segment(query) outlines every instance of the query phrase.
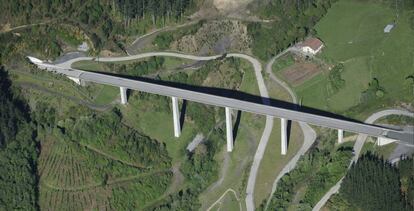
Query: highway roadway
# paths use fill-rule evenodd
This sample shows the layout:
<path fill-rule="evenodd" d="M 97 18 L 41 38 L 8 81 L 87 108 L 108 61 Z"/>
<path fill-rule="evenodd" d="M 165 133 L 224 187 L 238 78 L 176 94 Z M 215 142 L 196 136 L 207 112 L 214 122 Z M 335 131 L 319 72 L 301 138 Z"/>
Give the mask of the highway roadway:
<path fill-rule="evenodd" d="M 90 72 L 72 69 L 64 63 L 61 64 L 48 64 L 49 68 L 55 66 L 59 73 L 73 77 L 76 77 L 83 81 L 93 82 L 103 84 L 119 87 L 125 87 L 129 89 L 167 96 L 172 96 L 192 101 L 220 107 L 228 107 L 239 110 L 273 117 L 284 118 L 295 121 L 308 123 L 314 125 L 336 129 L 342 129 L 345 131 L 364 134 L 377 137 L 384 137 L 398 140 L 414 146 L 414 141 L 413 134 L 406 131 L 400 131 L 377 126 L 319 115 L 291 109 L 268 105 L 266 101 L 262 103 L 253 102 L 206 93 L 202 91 L 195 91 L 188 89 L 175 87 L 168 85 L 164 85 L 137 79 L 133 80 L 115 76 L 108 75 L 101 73 Z M 98 58 L 97 61 L 122 61 L 122 58 L 129 61 L 133 56 L 128 57 L 108 58 Z M 81 57 L 71 60 L 71 64 L 75 60 L 93 60 L 89 57 Z M 202 57 L 206 60 L 210 60 L 221 56 L 214 56 L 212 57 Z M 198 56 L 182 55 L 182 58 L 192 58 Z M 135 59 L 144 58 L 143 54 L 138 54 Z M 152 55 L 164 55 L 161 53 L 152 53 Z M 178 53 L 170 53 L 174 56 Z M 227 57 L 233 56 L 228 53 Z M 259 84 L 259 89 L 263 88 Z"/>
<path fill-rule="evenodd" d="M 274 121 L 272 116 L 267 116 L 266 118 L 265 127 L 259 142 L 259 144 L 254 156 L 252 165 L 251 166 L 247 184 L 246 187 L 246 199 L 245 201 L 247 210 L 251 211 L 255 209 L 254 200 L 254 191 L 258 170 L 266 148 L 268 142 L 272 131 Z M 75 62 L 87 60 L 93 60 L 101 62 L 115 62 L 132 60 L 141 59 L 153 56 L 160 56 L 175 57 L 193 60 L 206 61 L 220 58 L 223 55 L 209 56 L 201 56 L 189 55 L 172 52 L 149 52 L 135 55 L 131 55 L 123 57 L 96 58 L 88 57 L 80 57 L 71 59 L 57 64 L 60 68 L 67 69 L 71 69 L 72 64 Z M 270 104 L 268 92 L 262 75 L 262 67 L 260 61 L 248 55 L 242 54 L 234 53 L 226 55 L 226 57 L 234 57 L 244 59 L 248 61 L 252 64 L 255 75 L 259 89 L 260 96 L 262 97 L 262 103 L 266 105 Z M 81 74 L 75 73 L 70 76 L 76 75 L 80 78 Z"/>
<path fill-rule="evenodd" d="M 399 139 L 409 144 L 413 145 L 414 140 L 412 134 L 376 126 L 317 115 L 295 110 L 272 106 L 270 105 L 267 90 L 261 72 L 261 65 L 259 61 L 250 56 L 242 54 L 227 54 L 226 57 L 236 57 L 245 59 L 252 63 L 255 73 L 263 103 L 258 103 L 227 97 L 181 88 L 161 84 L 142 80 L 133 80 L 104 74 L 72 69 L 72 64 L 78 61 L 93 60 L 103 62 L 113 62 L 140 59 L 155 56 L 177 57 L 187 59 L 205 61 L 219 58 L 223 55 L 210 56 L 204 57 L 191 55 L 187 55 L 173 52 L 151 52 L 141 54 L 122 57 L 99 58 L 87 57 L 70 58 L 69 60 L 54 64 L 41 63 L 40 66 L 44 66 L 64 75 L 80 79 L 80 80 L 120 87 L 124 87 L 135 90 L 167 96 L 172 96 L 197 102 L 222 107 L 230 107 L 234 109 L 265 115 L 267 116 L 265 129 L 263 133 L 257 150 L 253 162 L 248 181 L 246 192 L 246 206 L 249 211 L 254 209 L 253 197 L 255 182 L 258 168 L 271 133 L 271 129 L 273 125 L 273 117 L 283 117 L 294 121 L 298 121 L 305 135 L 305 142 L 295 157 L 285 166 L 280 175 L 281 175 L 293 169 L 299 157 L 308 149 L 315 139 L 315 133 L 305 122 L 316 125 L 358 133 L 374 136 L 382 136 L 390 138 Z M 286 84 L 276 81 L 288 90 L 296 104 L 296 97 Z M 277 182 L 280 178 L 279 175 L 272 188 L 275 189 Z M 273 80 L 279 80 L 274 78 L 270 75 Z"/>

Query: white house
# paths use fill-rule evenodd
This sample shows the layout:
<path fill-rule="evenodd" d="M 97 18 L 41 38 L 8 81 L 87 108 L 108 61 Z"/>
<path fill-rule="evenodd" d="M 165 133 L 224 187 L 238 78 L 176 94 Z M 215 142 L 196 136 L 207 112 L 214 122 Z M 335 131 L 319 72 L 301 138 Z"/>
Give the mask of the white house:
<path fill-rule="evenodd" d="M 324 46 L 323 42 L 320 40 L 316 38 L 308 38 L 299 45 L 300 48 L 302 52 L 307 53 L 305 54 L 310 54 L 314 55 L 321 51 L 321 50 Z"/>

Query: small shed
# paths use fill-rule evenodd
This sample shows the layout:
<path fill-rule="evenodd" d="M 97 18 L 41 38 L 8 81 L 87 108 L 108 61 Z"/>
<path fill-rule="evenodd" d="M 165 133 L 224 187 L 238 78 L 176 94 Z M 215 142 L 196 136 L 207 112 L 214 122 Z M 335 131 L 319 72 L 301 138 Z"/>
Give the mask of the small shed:
<path fill-rule="evenodd" d="M 384 33 L 390 33 L 393 28 L 394 28 L 394 24 L 388 24 L 384 29 Z"/>
<path fill-rule="evenodd" d="M 89 50 L 89 46 L 87 42 L 84 41 L 81 45 L 78 46 L 78 51 L 82 51 L 85 52 Z"/>

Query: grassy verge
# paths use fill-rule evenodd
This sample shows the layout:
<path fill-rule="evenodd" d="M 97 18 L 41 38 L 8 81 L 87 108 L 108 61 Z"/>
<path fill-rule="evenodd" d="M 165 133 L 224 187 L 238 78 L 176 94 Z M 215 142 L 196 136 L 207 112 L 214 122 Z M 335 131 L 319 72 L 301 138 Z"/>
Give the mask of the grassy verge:
<path fill-rule="evenodd" d="M 202 210 L 206 209 L 220 197 L 227 189 L 231 188 L 237 192 L 238 196 L 241 200 L 242 207 L 245 207 L 244 198 L 244 193 L 248 175 L 250 164 L 261 136 L 262 131 L 264 127 L 265 119 L 263 116 L 242 112 L 240 124 L 236 138 L 233 152 L 228 155 L 224 146 L 222 150 L 216 157 L 217 162 L 223 165 L 225 157 L 229 156 L 226 170 L 221 184 L 211 186 L 199 196 L 201 203 L 202 201 Z M 255 76 L 250 63 L 243 61 L 242 64 L 244 71 L 243 79 L 240 90 L 255 95 L 260 95 Z M 239 210 L 239 206 L 234 203 L 227 204 L 228 199 L 223 199 L 221 209 L 225 206 L 238 207 L 234 210 Z"/>
<path fill-rule="evenodd" d="M 145 58 L 141 59 L 138 59 L 125 61 L 113 62 L 109 62 L 87 61 L 79 61 L 72 64 L 72 67 L 78 69 L 89 71 L 99 71 L 108 72 L 112 72 L 115 70 L 111 70 L 108 64 L 119 65 L 132 65 L 132 64 L 149 60 L 149 58 Z M 185 59 L 172 57 L 156 57 L 159 58 L 163 58 L 164 62 L 163 68 L 166 69 L 174 69 L 179 67 L 183 65 L 190 64 L 194 62 L 194 60 Z"/>
<path fill-rule="evenodd" d="M 260 205 L 263 200 L 267 199 L 271 191 L 274 181 L 279 173 L 282 169 L 296 153 L 302 145 L 303 141 L 303 135 L 301 129 L 297 123 L 293 123 L 291 130 L 291 132 L 287 154 L 283 156 L 280 153 L 281 148 L 280 144 L 281 136 L 281 130 L 280 120 L 277 118 L 274 119 L 274 124 L 270 138 L 268 143 L 262 160 L 259 169 L 256 181 L 255 188 L 255 198 L 254 198 L 256 206 Z M 272 81 L 266 81 L 270 97 L 274 99 L 277 99 L 289 101 L 290 99 L 289 95 L 285 92 L 283 88 L 279 86 Z"/>
<path fill-rule="evenodd" d="M 277 59 L 274 63 L 272 67 L 272 70 L 275 74 L 280 71 L 294 64 L 295 63 L 293 55 L 292 55 L 288 53 Z"/>
<path fill-rule="evenodd" d="M 270 202 L 269 207 L 270 210 L 298 210 L 296 209 L 306 210 L 311 209 L 319 200 L 346 172 L 350 160 L 352 156 L 352 142 L 347 142 L 340 145 L 335 144 L 336 140 L 334 131 L 325 129 L 318 129 L 319 136 L 316 145 L 299 160 L 297 167 L 288 174 L 283 176 Z M 258 208 L 262 211 L 264 207 L 264 203 Z"/>
<path fill-rule="evenodd" d="M 93 101 L 95 104 L 102 105 L 108 104 L 115 100 L 118 97 L 119 93 L 120 92 L 118 87 L 116 87 L 105 85 L 100 85 L 101 88 L 99 92 L 96 96 Z"/>

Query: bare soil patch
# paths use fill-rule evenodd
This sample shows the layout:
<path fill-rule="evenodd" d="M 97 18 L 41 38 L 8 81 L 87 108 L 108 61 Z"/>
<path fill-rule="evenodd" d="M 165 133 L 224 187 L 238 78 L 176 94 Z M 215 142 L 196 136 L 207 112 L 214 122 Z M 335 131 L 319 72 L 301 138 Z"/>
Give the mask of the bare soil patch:
<path fill-rule="evenodd" d="M 251 42 L 250 38 L 247 31 L 247 25 L 240 21 L 234 20 L 216 20 L 214 21 L 210 21 L 206 23 L 194 34 L 184 36 L 178 40 L 174 41 L 171 46 L 172 49 L 182 52 L 190 53 L 192 54 L 197 53 L 202 55 L 211 53 L 212 54 L 218 54 L 226 52 L 226 51 L 250 53 L 249 47 Z"/>
<path fill-rule="evenodd" d="M 238 9 L 245 6 L 253 0 L 214 0 L 214 6 L 220 11 L 228 11 Z"/>
<path fill-rule="evenodd" d="M 283 77 L 292 85 L 294 86 L 298 86 L 317 75 L 322 71 L 321 67 L 317 64 L 309 62 L 302 62 L 300 63 L 296 63 L 293 65 L 289 67 L 284 71 L 282 73 Z"/>

